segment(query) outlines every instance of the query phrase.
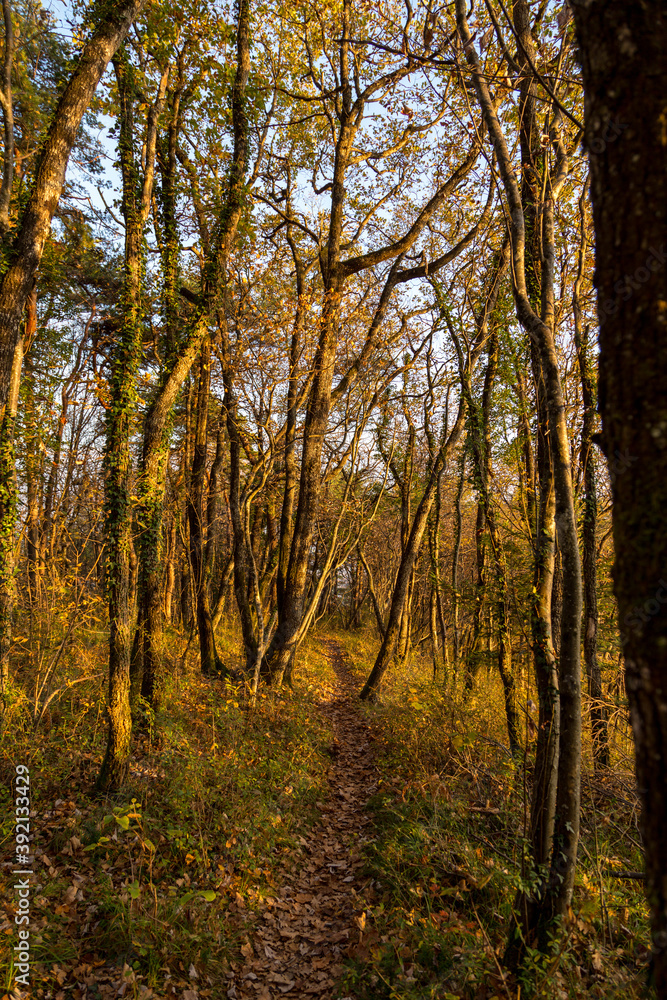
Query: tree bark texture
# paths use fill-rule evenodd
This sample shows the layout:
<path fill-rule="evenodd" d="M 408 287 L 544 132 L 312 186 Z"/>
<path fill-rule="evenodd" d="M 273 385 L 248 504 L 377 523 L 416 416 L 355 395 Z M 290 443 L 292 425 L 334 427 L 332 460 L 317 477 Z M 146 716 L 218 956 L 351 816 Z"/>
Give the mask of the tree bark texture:
<path fill-rule="evenodd" d="M 597 395 L 592 361 L 588 325 L 582 327 L 582 312 L 580 299 L 585 245 L 585 194 L 580 200 L 581 227 L 578 272 L 573 291 L 574 333 L 582 394 L 583 416 L 580 445 L 580 465 L 583 490 L 582 517 L 582 561 L 584 594 L 583 643 L 590 704 L 591 728 L 594 768 L 609 768 L 608 714 L 603 699 L 602 675 L 597 646 L 598 629 L 597 532 L 598 510 L 597 487 L 597 458 L 593 441 L 595 429 Z"/>
<path fill-rule="evenodd" d="M 107 706 L 109 725 L 107 747 L 97 784 L 99 791 L 116 791 L 123 783 L 127 774 L 132 728 L 130 701 L 130 667 L 132 647 L 132 612 L 130 593 L 133 506 L 131 498 L 132 465 L 130 447 L 130 436 L 137 403 L 137 376 L 142 352 L 141 293 L 143 229 L 137 172 L 134 154 L 134 130 L 133 117 L 134 89 L 130 66 L 124 52 L 113 57 L 119 95 L 120 121 L 119 148 L 123 189 L 122 209 L 125 225 L 125 248 L 121 322 L 112 347 L 109 393 L 110 401 L 106 416 L 106 442 L 104 459 L 105 489 L 106 581 L 109 619 L 109 689 Z"/>
<path fill-rule="evenodd" d="M 55 110 L 47 136 L 40 151 L 33 185 L 10 250 L 10 263 L 3 277 L 0 289 L 0 413 L 4 410 L 10 388 L 14 352 L 20 335 L 20 325 L 27 297 L 32 286 L 63 186 L 68 159 L 76 138 L 82 118 L 89 105 L 95 90 L 108 64 L 144 5 L 145 0 L 118 0 L 114 4 L 101 8 L 105 13 L 91 34 Z"/>
<path fill-rule="evenodd" d="M 553 221 L 554 201 L 566 176 L 566 165 L 562 157 L 554 176 L 547 176 L 545 193 L 541 200 L 541 314 L 534 310 L 527 281 L 526 222 L 521 192 L 504 135 L 476 52 L 472 44 L 464 0 L 456 0 L 457 23 L 478 101 L 493 144 L 507 202 L 511 236 L 513 292 L 517 317 L 538 350 L 547 403 L 553 467 L 558 538 L 563 560 L 563 589 L 567 596 L 561 619 L 560 697 L 561 731 L 554 839 L 548 892 L 541 908 L 540 921 L 547 922 L 554 916 L 566 914 L 572 897 L 580 824 L 581 744 L 581 703 L 580 642 L 582 599 L 581 570 L 571 471 L 570 448 L 562 389 L 554 336 L 553 245 Z M 514 4 L 522 8 L 527 13 L 527 4 Z"/>
<path fill-rule="evenodd" d="M 189 525 L 190 549 L 190 560 L 193 576 L 197 623 L 200 647 L 200 661 L 202 674 L 209 675 L 218 672 L 220 665 L 216 650 L 211 614 L 206 554 L 207 514 L 207 478 L 208 424 L 211 354 L 210 337 L 206 337 L 201 348 L 197 387 L 194 449 L 186 507 Z"/>
<path fill-rule="evenodd" d="M 667 87 L 667 10 L 661 0 L 629 4 L 616 0 L 574 0 L 573 6 L 582 64 L 585 95 L 585 142 L 589 151 L 594 225 L 596 234 L 596 278 L 600 331 L 599 406 L 602 417 L 602 447 L 611 468 L 615 554 L 614 587 L 618 604 L 626 672 L 626 684 L 635 742 L 637 779 L 642 803 L 647 895 L 651 910 L 655 984 L 658 996 L 667 996 L 667 693 L 666 533 L 667 475 L 667 205 L 664 192 L 667 167 L 664 97 Z"/>

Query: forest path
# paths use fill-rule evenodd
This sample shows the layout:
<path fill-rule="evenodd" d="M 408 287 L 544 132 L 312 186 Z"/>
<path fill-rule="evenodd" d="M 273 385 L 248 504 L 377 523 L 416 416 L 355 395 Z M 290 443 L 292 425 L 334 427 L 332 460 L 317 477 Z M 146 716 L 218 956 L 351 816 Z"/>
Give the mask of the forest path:
<path fill-rule="evenodd" d="M 244 947 L 245 966 L 236 970 L 226 992 L 230 1000 L 277 1000 L 280 996 L 331 998 L 342 971 L 342 962 L 349 947 L 359 941 L 365 906 L 361 874 L 363 845 L 369 841 L 371 819 L 364 809 L 369 798 L 377 790 L 377 776 L 373 762 L 370 732 L 355 703 L 358 685 L 344 659 L 342 648 L 331 639 L 324 644 L 336 676 L 332 699 L 321 703 L 318 709 L 330 719 L 333 732 L 331 749 L 332 763 L 328 773 L 329 795 L 322 805 L 320 821 L 300 840 L 302 852 L 287 859 L 277 897 L 264 900 L 250 940 Z"/>

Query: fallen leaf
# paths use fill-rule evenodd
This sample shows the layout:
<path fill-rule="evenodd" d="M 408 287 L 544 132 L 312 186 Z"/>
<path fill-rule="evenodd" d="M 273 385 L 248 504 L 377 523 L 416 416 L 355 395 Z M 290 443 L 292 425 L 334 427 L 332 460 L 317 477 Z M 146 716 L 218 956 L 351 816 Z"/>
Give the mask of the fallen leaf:
<path fill-rule="evenodd" d="M 71 904 L 75 899 L 79 888 L 75 885 L 68 887 L 65 893 L 63 899 L 63 903 L 67 905 Z"/>

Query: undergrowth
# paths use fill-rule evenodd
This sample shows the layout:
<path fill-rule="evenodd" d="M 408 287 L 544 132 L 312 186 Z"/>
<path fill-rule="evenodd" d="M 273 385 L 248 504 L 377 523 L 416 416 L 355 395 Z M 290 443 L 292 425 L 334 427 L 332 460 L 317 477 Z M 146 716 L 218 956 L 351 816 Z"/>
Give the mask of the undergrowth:
<path fill-rule="evenodd" d="M 407 664 L 391 673 L 377 703 L 364 708 L 373 731 L 378 771 L 382 776 L 379 792 L 371 802 L 377 838 L 365 853 L 372 890 L 364 935 L 353 952 L 342 991 L 364 1000 L 409 1000 L 463 998 L 503 998 L 650 997 L 648 914 L 641 878 L 636 877 L 643 867 L 631 759 L 630 734 L 617 726 L 612 749 L 614 767 L 602 775 L 590 768 L 590 746 L 586 744 L 579 862 L 571 916 L 558 944 L 546 955 L 530 947 L 516 977 L 503 971 L 502 960 L 518 889 L 529 886 L 528 815 L 530 789 L 531 725 L 525 724 L 526 763 L 514 764 L 508 751 L 501 686 L 497 678 L 488 675 L 467 698 L 450 677 L 448 686 L 432 676 L 432 663 L 413 655 Z M 363 633 L 349 631 L 337 637 L 347 651 L 348 663 L 362 682 L 372 665 L 377 643 Z M 527 716 L 531 691 L 524 689 Z"/>
<path fill-rule="evenodd" d="M 65 687 L 36 726 L 27 674 L 7 692 L 2 721 L 2 842 L 0 950 L 5 990 L 11 985 L 14 901 L 11 872 L 14 831 L 9 793 L 16 763 L 30 766 L 36 872 L 31 901 L 32 995 L 42 998 L 108 998 L 225 997 L 229 968 L 242 959 L 261 900 L 280 891 L 281 865 L 314 819 L 325 791 L 331 733 L 316 704 L 334 683 L 325 651 L 327 638 L 341 644 L 361 687 L 377 650 L 376 638 L 361 630 L 313 634 L 299 655 L 295 690 L 276 693 L 263 688 L 253 709 L 242 685 L 202 679 L 183 638 L 171 633 L 169 669 L 161 711 L 146 714 L 134 747 L 129 780 L 121 796 L 100 800 L 91 795 L 106 743 L 103 643 L 87 642 L 84 657 L 64 659 L 60 682 Z M 612 770 L 600 775 L 590 767 L 590 745 L 584 747 L 582 839 L 572 914 L 558 946 L 548 956 L 531 949 L 516 977 L 502 972 L 502 957 L 518 889 L 529 880 L 527 829 L 532 744 L 528 679 L 522 688 L 526 766 L 508 754 L 501 687 L 494 674 L 478 678 L 478 686 L 464 699 L 460 684 L 432 677 L 432 664 L 414 655 L 406 665 L 392 672 L 377 704 L 360 706 L 369 724 L 379 780 L 378 790 L 369 804 L 375 831 L 366 849 L 365 911 L 350 949 L 340 995 L 365 1000 L 517 1000 L 521 998 L 648 997 L 648 924 L 641 877 L 642 861 L 629 733 L 620 712 L 613 722 Z M 239 636 L 229 623 L 219 635 L 220 656 L 230 666 L 238 662 Z M 91 679 L 69 690 L 65 684 L 84 669 Z"/>
<path fill-rule="evenodd" d="M 14 844 L 13 811 L 9 795 L 16 763 L 30 767 L 36 875 L 31 898 L 31 949 L 33 996 L 44 997 L 125 995 L 135 997 L 182 996 L 184 990 L 196 988 L 200 997 L 224 997 L 225 971 L 247 935 L 259 898 L 273 894 L 276 865 L 315 816 L 315 801 L 322 793 L 330 735 L 313 704 L 330 673 L 326 657 L 315 647 L 301 655 L 296 691 L 277 694 L 263 688 L 253 709 L 241 685 L 201 679 L 193 662 L 183 662 L 183 641 L 173 635 L 172 671 L 166 680 L 162 708 L 135 740 L 129 779 L 121 795 L 103 800 L 91 797 L 106 742 L 104 719 L 105 691 L 99 679 L 78 686 L 35 731 L 26 694 L 15 685 L 5 708 L 2 754 L 2 858 L 0 928 L 1 985 L 8 990 L 12 982 L 13 906 L 11 859 Z M 240 645 L 234 630 L 229 627 L 219 639 L 223 656 L 229 663 Z"/>

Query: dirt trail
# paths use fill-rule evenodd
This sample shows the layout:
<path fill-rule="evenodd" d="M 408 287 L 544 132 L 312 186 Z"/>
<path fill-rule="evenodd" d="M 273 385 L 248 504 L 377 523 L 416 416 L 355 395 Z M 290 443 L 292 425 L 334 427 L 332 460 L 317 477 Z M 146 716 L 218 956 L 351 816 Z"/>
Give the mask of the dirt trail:
<path fill-rule="evenodd" d="M 357 685 L 345 663 L 341 647 L 332 641 L 326 643 L 327 653 L 337 676 L 332 700 L 321 703 L 320 710 L 331 719 L 333 731 L 332 764 L 328 774 L 330 793 L 322 808 L 320 822 L 300 841 L 304 852 L 288 863 L 277 898 L 265 900 L 249 944 L 244 947 L 245 965 L 235 971 L 226 995 L 233 1000 L 276 1000 L 279 996 L 331 998 L 342 971 L 342 961 L 350 945 L 359 940 L 365 902 L 361 893 L 361 850 L 370 837 L 370 819 L 364 807 L 377 788 L 377 777 L 373 764 L 369 731 L 353 702 Z"/>

